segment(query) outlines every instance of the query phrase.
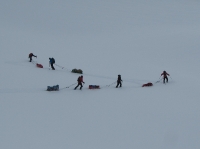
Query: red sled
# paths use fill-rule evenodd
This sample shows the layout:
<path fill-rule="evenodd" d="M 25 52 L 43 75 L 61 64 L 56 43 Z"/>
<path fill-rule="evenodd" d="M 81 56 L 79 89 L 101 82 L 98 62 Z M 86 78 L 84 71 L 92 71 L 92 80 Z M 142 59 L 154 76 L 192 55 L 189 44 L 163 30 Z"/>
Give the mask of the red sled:
<path fill-rule="evenodd" d="M 149 87 L 154 85 L 150 82 L 146 84 L 141 85 L 143 86 L 141 87 Z"/>
<path fill-rule="evenodd" d="M 37 63 L 36 66 L 40 68 L 44 68 L 43 67 L 42 65 Z"/>
<path fill-rule="evenodd" d="M 98 85 L 89 85 L 89 89 L 100 89 L 100 86 Z"/>

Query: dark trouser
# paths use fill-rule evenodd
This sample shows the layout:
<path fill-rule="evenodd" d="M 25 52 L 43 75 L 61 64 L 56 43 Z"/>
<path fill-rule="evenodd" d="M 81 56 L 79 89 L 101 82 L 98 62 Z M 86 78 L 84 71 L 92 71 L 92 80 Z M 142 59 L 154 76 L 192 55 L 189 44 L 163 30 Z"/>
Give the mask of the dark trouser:
<path fill-rule="evenodd" d="M 167 83 L 168 83 L 168 77 L 167 76 L 163 78 L 163 83 L 165 83 L 165 78 Z"/>
<path fill-rule="evenodd" d="M 28 57 L 30 58 L 30 63 L 32 61 L 32 57 Z"/>
<path fill-rule="evenodd" d="M 119 84 L 121 88 L 122 86 L 122 85 L 121 81 L 117 81 L 117 85 L 116 88 L 118 88 Z"/>
<path fill-rule="evenodd" d="M 51 63 L 51 66 L 52 70 L 56 70 L 55 69 L 53 65 L 53 63 Z"/>
<path fill-rule="evenodd" d="M 78 85 L 73 89 L 77 90 L 76 89 L 80 84 L 80 90 L 81 90 L 83 86 L 82 83 L 78 83 Z"/>

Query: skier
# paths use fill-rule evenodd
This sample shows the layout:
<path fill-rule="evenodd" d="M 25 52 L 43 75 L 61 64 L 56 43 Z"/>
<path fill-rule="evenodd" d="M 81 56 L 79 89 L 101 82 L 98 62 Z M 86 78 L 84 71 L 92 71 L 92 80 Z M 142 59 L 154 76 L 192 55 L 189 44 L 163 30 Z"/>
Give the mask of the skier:
<path fill-rule="evenodd" d="M 165 83 L 165 78 L 167 83 L 168 83 L 168 79 L 167 75 L 170 76 L 166 71 L 162 71 L 164 72 L 160 75 L 162 76 L 163 74 L 163 83 Z"/>
<path fill-rule="evenodd" d="M 55 59 L 53 58 L 49 58 L 49 65 L 51 65 L 52 70 L 56 70 L 55 69 L 53 65 L 55 63 Z"/>
<path fill-rule="evenodd" d="M 118 75 L 117 83 L 116 88 L 118 88 L 119 84 L 121 88 L 122 87 L 122 83 L 120 83 L 124 81 L 121 80 L 121 75 Z"/>
<path fill-rule="evenodd" d="M 78 81 L 78 85 L 74 88 L 75 91 L 80 84 L 80 90 L 81 90 L 83 86 L 82 83 L 86 84 L 85 83 L 83 80 L 83 76 L 79 76 L 77 80 Z"/>
<path fill-rule="evenodd" d="M 37 59 L 37 56 L 36 56 L 32 53 L 29 54 L 30 62 L 32 61 L 32 57 L 36 57 Z"/>

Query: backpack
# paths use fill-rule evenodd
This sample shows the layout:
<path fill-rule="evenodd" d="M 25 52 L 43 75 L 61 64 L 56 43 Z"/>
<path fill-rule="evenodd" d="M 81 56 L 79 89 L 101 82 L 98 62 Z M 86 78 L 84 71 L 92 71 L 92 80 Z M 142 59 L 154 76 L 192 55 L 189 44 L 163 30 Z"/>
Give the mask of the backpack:
<path fill-rule="evenodd" d="M 33 53 L 30 53 L 29 56 L 29 58 L 33 56 Z"/>
<path fill-rule="evenodd" d="M 52 59 L 52 63 L 54 64 L 55 63 L 55 59 L 53 57 Z"/>
<path fill-rule="evenodd" d="M 78 77 L 77 81 L 80 82 L 81 81 L 81 77 Z"/>

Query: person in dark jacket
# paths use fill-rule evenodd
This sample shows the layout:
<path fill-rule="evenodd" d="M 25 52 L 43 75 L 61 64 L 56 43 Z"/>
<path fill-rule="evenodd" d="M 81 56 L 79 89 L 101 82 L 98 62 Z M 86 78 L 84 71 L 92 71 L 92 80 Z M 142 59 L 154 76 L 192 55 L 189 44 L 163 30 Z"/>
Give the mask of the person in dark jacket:
<path fill-rule="evenodd" d="M 30 62 L 32 61 L 32 57 L 36 57 L 37 59 L 37 56 L 36 56 L 32 53 L 29 54 Z"/>
<path fill-rule="evenodd" d="M 83 81 L 83 76 L 79 76 L 77 80 L 78 84 L 74 89 L 75 91 L 80 84 L 80 90 L 81 90 L 83 86 L 82 83 L 86 83 Z"/>
<path fill-rule="evenodd" d="M 121 88 L 122 87 L 122 83 L 120 83 L 124 81 L 121 80 L 121 75 L 118 75 L 117 83 L 116 88 L 118 88 L 119 84 Z"/>
<path fill-rule="evenodd" d="M 165 79 L 168 84 L 168 77 L 166 76 L 170 76 L 166 71 L 162 71 L 164 72 L 160 75 L 163 76 L 163 83 L 165 83 Z"/>
<path fill-rule="evenodd" d="M 51 66 L 52 70 L 56 70 L 55 69 L 53 65 L 55 63 L 55 59 L 53 58 L 49 58 L 49 63 Z"/>

